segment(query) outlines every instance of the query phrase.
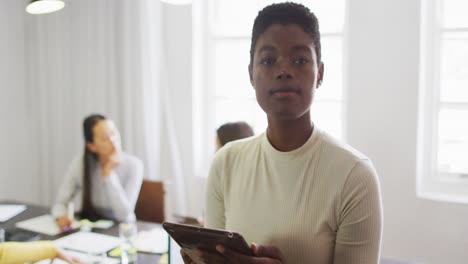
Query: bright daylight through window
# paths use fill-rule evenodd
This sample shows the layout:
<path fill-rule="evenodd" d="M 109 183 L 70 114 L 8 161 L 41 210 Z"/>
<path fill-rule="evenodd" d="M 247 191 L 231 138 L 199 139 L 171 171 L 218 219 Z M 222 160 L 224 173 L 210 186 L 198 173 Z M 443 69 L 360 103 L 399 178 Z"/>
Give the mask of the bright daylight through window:
<path fill-rule="evenodd" d="M 465 12 L 468 8 L 468 2 L 455 0 L 432 0 L 430 1 L 423 1 L 422 6 L 421 71 L 421 86 L 419 150 L 418 194 L 434 199 L 468 203 L 468 77 L 468 17 Z"/>

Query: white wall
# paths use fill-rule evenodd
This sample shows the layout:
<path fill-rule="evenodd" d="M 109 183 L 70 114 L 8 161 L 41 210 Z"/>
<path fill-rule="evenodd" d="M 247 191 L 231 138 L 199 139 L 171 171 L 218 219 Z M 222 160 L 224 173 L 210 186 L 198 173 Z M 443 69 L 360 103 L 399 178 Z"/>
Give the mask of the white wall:
<path fill-rule="evenodd" d="M 350 0 L 349 32 L 348 87 L 349 104 L 347 109 L 348 135 L 349 143 L 369 156 L 373 161 L 380 175 L 384 207 L 384 224 L 383 255 L 426 263 L 467 263 L 468 255 L 468 206 L 424 200 L 416 198 L 416 156 L 418 87 L 420 2 L 403 0 Z"/>
<path fill-rule="evenodd" d="M 31 142 L 31 132 L 29 128 L 30 117 L 28 115 L 29 111 L 27 101 L 25 81 L 26 72 L 24 50 L 24 17 L 16 15 L 24 13 L 24 7 L 20 1 L 12 0 L 0 1 L 0 105 L 0 199 L 12 199 L 31 202 L 37 201 L 38 193 L 33 185 L 37 184 L 34 175 L 30 175 L 31 167 L 34 167 L 33 156 L 29 147 Z"/>

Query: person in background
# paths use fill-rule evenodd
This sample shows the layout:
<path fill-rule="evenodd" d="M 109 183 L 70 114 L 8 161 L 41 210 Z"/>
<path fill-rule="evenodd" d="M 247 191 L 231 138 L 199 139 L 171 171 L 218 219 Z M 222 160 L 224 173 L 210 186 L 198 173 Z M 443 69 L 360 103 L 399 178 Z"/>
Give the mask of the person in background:
<path fill-rule="evenodd" d="M 78 258 L 70 256 L 63 250 L 59 248 L 51 241 L 37 241 L 33 242 L 8 242 L 0 243 L 0 264 L 13 264 L 29 262 L 34 262 L 46 259 L 50 259 L 57 258 L 71 264 L 82 264 L 83 262 Z"/>
<path fill-rule="evenodd" d="M 314 125 L 310 108 L 316 91 L 322 82 L 324 74 L 324 65 L 321 59 L 321 47 L 318 20 L 308 8 L 300 4 L 286 2 L 267 6 L 258 13 L 253 26 L 250 54 L 249 75 L 258 103 L 266 114 L 268 125 L 266 131 L 258 136 L 228 144 L 217 152 L 213 161 L 207 183 L 205 226 L 209 228 L 232 230 L 241 233 L 251 246 L 253 256 L 244 255 L 222 245 L 216 245 L 217 252 L 198 250 L 196 263 L 264 264 L 299 263 L 330 264 L 377 264 L 379 260 L 382 229 L 382 207 L 378 176 L 371 162 L 367 157 L 351 147 L 338 141 Z M 182 249 L 185 263 L 195 263 Z"/>
<path fill-rule="evenodd" d="M 228 143 L 232 141 L 249 137 L 254 136 L 253 128 L 247 123 L 242 121 L 236 122 L 229 122 L 222 125 L 217 129 L 216 134 L 216 152 Z M 175 214 L 173 216 L 176 222 L 183 224 L 199 226 L 204 226 L 204 214 L 202 211 L 202 216 L 197 218 L 190 216 L 186 216 Z"/>
<path fill-rule="evenodd" d="M 113 121 L 100 114 L 94 114 L 87 117 L 83 123 L 83 130 L 85 142 L 84 152 L 72 161 L 61 186 L 52 209 L 52 213 L 56 218 L 58 226 L 63 230 L 69 228 L 72 222 L 71 216 L 67 211 L 67 205 L 76 198 L 81 201 L 81 217 L 94 221 L 100 218 L 112 219 L 118 221 L 136 221 L 134 210 L 143 179 L 143 162 L 136 157 L 122 151 L 120 135 Z"/>
<path fill-rule="evenodd" d="M 240 121 L 238 122 L 234 122 L 226 123 L 220 126 L 217 130 L 216 145 L 218 150 L 223 146 L 229 142 L 236 140 L 245 138 L 253 136 L 254 134 L 253 130 L 250 125 L 245 122 Z"/>

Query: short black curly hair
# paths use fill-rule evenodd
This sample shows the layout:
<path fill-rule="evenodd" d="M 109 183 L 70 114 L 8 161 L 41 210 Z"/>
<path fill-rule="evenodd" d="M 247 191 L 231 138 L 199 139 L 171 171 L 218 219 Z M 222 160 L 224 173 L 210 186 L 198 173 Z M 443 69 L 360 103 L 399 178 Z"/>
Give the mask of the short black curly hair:
<path fill-rule="evenodd" d="M 260 11 L 254 21 L 252 32 L 250 54 L 250 64 L 252 64 L 255 50 L 255 46 L 260 35 L 266 31 L 272 24 L 280 24 L 284 25 L 291 24 L 296 24 L 302 27 L 304 31 L 312 37 L 317 57 L 317 62 L 321 62 L 321 46 L 318 20 L 314 13 L 310 11 L 310 9 L 301 4 L 290 2 L 286 2 L 282 3 L 272 4 L 267 6 Z"/>

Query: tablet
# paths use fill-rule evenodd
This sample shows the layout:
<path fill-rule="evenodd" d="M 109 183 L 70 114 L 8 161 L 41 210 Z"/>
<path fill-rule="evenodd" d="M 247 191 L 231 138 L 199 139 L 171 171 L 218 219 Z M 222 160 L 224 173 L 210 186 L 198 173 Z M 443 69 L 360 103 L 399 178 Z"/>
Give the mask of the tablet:
<path fill-rule="evenodd" d="M 166 231 L 177 243 L 182 248 L 192 250 L 197 249 L 212 252 L 216 252 L 216 245 L 222 245 L 241 254 L 252 256 L 253 254 L 252 250 L 245 240 L 239 233 L 217 229 L 212 229 L 174 223 L 164 222 L 163 227 Z"/>

